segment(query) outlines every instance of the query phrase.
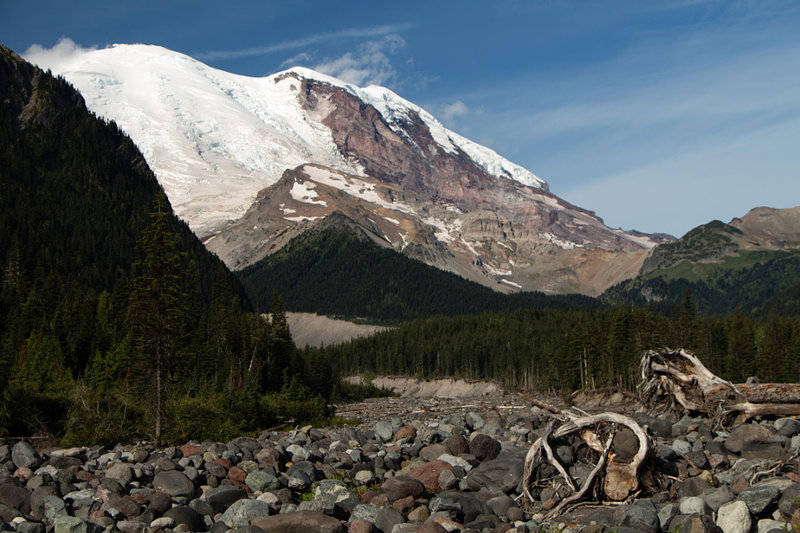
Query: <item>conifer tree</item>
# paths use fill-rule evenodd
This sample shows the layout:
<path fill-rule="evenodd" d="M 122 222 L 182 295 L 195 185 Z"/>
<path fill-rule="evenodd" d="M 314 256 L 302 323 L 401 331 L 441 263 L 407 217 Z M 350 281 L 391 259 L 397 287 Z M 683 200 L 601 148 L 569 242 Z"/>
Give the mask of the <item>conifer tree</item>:
<path fill-rule="evenodd" d="M 182 276 L 182 255 L 177 246 L 176 236 L 169 230 L 168 224 L 171 214 L 165 193 L 161 190 L 156 195 L 150 225 L 146 227 L 137 243 L 137 249 L 142 256 L 133 266 L 138 275 L 134 278 L 131 296 L 131 326 L 135 336 L 135 358 L 133 371 L 149 401 L 154 416 L 154 438 L 157 443 L 161 440 L 168 380 L 181 334 L 182 303 L 185 298 L 181 291 L 180 280 Z"/>

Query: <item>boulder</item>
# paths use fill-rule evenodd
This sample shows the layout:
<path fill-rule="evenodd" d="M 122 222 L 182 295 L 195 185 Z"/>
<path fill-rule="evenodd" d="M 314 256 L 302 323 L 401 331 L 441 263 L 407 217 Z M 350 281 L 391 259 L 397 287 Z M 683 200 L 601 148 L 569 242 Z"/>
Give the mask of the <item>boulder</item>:
<path fill-rule="evenodd" d="M 485 434 L 481 433 L 473 434 L 473 435 L 469 442 L 470 453 L 476 457 L 481 462 L 494 459 L 499 455 L 502 447 L 500 442 Z"/>
<path fill-rule="evenodd" d="M 252 525 L 261 528 L 263 531 L 271 533 L 294 533 L 305 531 L 319 533 L 345 533 L 344 525 L 337 519 L 318 512 L 308 511 L 298 511 L 291 513 L 259 517 L 253 520 Z"/>
<path fill-rule="evenodd" d="M 153 480 L 153 488 L 161 491 L 172 497 L 185 497 L 189 498 L 193 496 L 195 489 L 192 481 L 181 472 L 176 470 L 158 472 Z"/>
<path fill-rule="evenodd" d="M 753 423 L 738 425 L 729 434 L 725 444 L 726 448 L 733 453 L 740 453 L 746 448 L 751 447 L 755 444 L 760 443 L 771 443 L 774 432 L 761 424 Z"/>
<path fill-rule="evenodd" d="M 649 500 L 644 499 L 635 501 L 631 504 L 622 508 L 616 515 L 615 518 L 618 525 L 624 528 L 631 528 L 640 531 L 650 533 L 659 533 L 661 528 L 657 509 L 653 503 Z"/>
<path fill-rule="evenodd" d="M 399 475 L 386 480 L 380 488 L 386 495 L 390 502 L 409 496 L 416 498 L 422 495 L 425 491 L 425 487 L 419 479 L 407 476 Z"/>
<path fill-rule="evenodd" d="M 216 488 L 209 489 L 206 493 L 205 498 L 209 505 L 213 508 L 215 512 L 223 512 L 236 501 L 248 497 L 244 488 L 231 485 L 223 485 Z"/>
<path fill-rule="evenodd" d="M 724 533 L 749 533 L 752 526 L 752 519 L 749 510 L 743 501 L 737 500 L 722 505 L 717 512 L 716 524 L 722 529 Z"/>
<path fill-rule="evenodd" d="M 751 514 L 757 515 L 765 511 L 773 504 L 777 502 L 781 495 L 780 489 L 771 485 L 755 485 L 745 489 L 738 495 L 737 499 L 744 502 L 747 506 Z"/>
<path fill-rule="evenodd" d="M 17 468 L 29 468 L 34 470 L 42 464 L 42 459 L 33 447 L 28 443 L 24 441 L 19 441 L 11 448 L 11 460 Z"/>
<path fill-rule="evenodd" d="M 270 505 L 264 502 L 253 499 L 240 499 L 232 504 L 223 514 L 220 520 L 233 529 L 241 528 L 250 525 L 253 519 L 258 517 L 270 515 L 272 511 Z"/>

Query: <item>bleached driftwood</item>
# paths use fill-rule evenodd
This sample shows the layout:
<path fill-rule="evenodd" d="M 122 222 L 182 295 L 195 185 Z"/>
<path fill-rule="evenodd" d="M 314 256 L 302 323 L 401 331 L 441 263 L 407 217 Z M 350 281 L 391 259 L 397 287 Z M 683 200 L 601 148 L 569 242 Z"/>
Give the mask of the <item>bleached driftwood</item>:
<path fill-rule="evenodd" d="M 641 359 L 641 376 L 640 394 L 643 404 L 653 411 L 686 411 L 712 415 L 740 414 L 746 417 L 771 415 L 778 416 L 800 415 L 800 384 L 743 384 L 735 385 L 715 375 L 692 353 L 683 349 L 674 350 L 664 349 L 644 352 Z"/>
<path fill-rule="evenodd" d="M 639 479 L 640 469 L 647 457 L 649 450 L 649 442 L 646 433 L 638 423 L 631 418 L 615 413 L 603 413 L 595 415 L 575 416 L 556 409 L 549 409 L 556 414 L 554 422 L 547 425 L 544 435 L 533 443 L 524 459 L 523 497 L 526 504 L 530 505 L 534 499 L 530 493 L 531 482 L 536 465 L 545 462 L 554 466 L 570 491 L 568 495 L 561 499 L 548 513 L 548 518 L 558 515 L 566 506 L 584 498 L 593 487 L 603 500 L 621 501 L 636 493 L 640 484 Z M 562 438 L 574 434 L 600 455 L 595 466 L 581 486 L 577 488 L 574 481 L 551 449 L 550 441 Z M 611 449 L 616 432 L 622 428 L 629 428 L 638 440 L 638 452 L 630 459 L 622 458 Z M 602 476 L 602 486 L 595 482 Z M 559 426 L 553 429 L 555 422 L 561 422 Z"/>

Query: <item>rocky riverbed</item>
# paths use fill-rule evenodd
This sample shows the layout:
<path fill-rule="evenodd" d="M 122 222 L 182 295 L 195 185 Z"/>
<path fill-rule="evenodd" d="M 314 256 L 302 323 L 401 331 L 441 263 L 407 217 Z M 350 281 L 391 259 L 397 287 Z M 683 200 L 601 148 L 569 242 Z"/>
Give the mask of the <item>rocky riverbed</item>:
<path fill-rule="evenodd" d="M 0 530 L 28 533 L 185 531 L 310 532 L 414 532 L 639 531 L 723 531 L 727 533 L 800 529 L 800 421 L 792 418 L 747 422 L 725 430 L 702 418 L 670 420 L 633 412 L 632 417 L 648 429 L 655 445 L 647 462 L 648 474 L 658 481 L 626 503 L 579 505 L 566 514 L 545 522 L 544 517 L 558 495 L 558 489 L 535 488 L 533 505 L 525 507 L 520 496 L 524 455 L 552 418 L 550 414 L 510 394 L 496 398 L 433 400 L 390 398 L 342 408 L 342 413 L 364 417 L 360 426 L 329 428 L 302 428 L 289 432 L 269 432 L 224 443 L 196 442 L 160 449 L 144 443 L 107 448 L 35 449 L 26 442 L 0 445 Z M 564 445 L 555 451 L 576 480 L 586 468 L 578 451 Z"/>

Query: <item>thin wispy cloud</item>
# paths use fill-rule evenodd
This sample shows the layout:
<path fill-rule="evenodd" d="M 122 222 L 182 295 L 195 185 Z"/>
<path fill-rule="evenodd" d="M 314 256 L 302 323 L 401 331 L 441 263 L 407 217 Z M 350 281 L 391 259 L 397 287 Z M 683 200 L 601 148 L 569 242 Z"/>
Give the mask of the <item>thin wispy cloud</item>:
<path fill-rule="evenodd" d="M 410 29 L 414 27 L 413 23 L 396 24 L 357 28 L 350 28 L 311 35 L 292 40 L 287 40 L 272 44 L 235 50 L 224 50 L 203 52 L 194 55 L 197 59 L 207 61 L 225 59 L 236 59 L 292 50 L 344 39 L 354 39 L 385 36 Z"/>
<path fill-rule="evenodd" d="M 466 104 L 462 101 L 458 100 L 444 107 L 439 114 L 441 119 L 448 122 L 463 116 L 467 115 L 470 111 Z"/>
<path fill-rule="evenodd" d="M 362 87 L 371 84 L 379 85 L 394 81 L 397 77 L 397 71 L 393 65 L 390 56 L 406 45 L 405 39 L 395 34 L 390 34 L 377 41 L 369 41 L 358 45 L 354 52 L 348 52 L 338 58 L 327 58 L 311 66 L 316 70 Z"/>

